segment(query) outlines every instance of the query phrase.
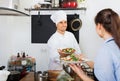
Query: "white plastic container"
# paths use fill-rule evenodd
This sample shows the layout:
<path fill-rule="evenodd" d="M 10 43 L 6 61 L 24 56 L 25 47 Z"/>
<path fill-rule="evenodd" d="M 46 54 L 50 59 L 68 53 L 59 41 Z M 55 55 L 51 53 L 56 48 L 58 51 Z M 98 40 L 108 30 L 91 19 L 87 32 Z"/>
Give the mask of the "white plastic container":
<path fill-rule="evenodd" d="M 8 77 L 8 75 L 11 73 L 9 71 L 5 70 L 0 70 L 0 81 L 6 81 Z"/>

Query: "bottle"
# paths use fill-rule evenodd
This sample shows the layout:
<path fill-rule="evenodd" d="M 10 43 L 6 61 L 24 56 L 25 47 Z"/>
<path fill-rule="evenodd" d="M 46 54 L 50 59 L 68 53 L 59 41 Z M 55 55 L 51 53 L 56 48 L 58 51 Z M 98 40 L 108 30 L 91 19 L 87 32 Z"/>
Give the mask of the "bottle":
<path fill-rule="evenodd" d="M 62 5 L 64 0 L 59 0 L 59 7 L 62 8 Z"/>
<path fill-rule="evenodd" d="M 25 53 L 24 51 L 22 57 L 25 58 L 26 56 L 25 57 Z"/>
<path fill-rule="evenodd" d="M 21 57 L 20 56 L 19 52 L 18 54 L 17 52 L 17 58 Z"/>
<path fill-rule="evenodd" d="M 27 53 L 26 58 L 29 58 L 28 54 Z"/>
<path fill-rule="evenodd" d="M 54 0 L 55 5 L 54 6 L 58 8 L 59 6 L 59 0 Z"/>
<path fill-rule="evenodd" d="M 22 66 L 23 65 L 27 65 L 27 60 L 26 59 L 25 52 L 23 52 L 23 53 L 21 61 Z"/>

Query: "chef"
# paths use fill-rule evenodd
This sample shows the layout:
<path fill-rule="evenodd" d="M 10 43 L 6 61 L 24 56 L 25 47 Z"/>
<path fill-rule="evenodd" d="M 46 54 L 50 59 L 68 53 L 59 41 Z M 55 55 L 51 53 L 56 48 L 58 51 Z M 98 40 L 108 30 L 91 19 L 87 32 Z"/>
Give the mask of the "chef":
<path fill-rule="evenodd" d="M 57 11 L 50 16 L 52 17 L 50 17 L 53 22 L 55 23 L 56 27 L 56 31 L 49 39 L 47 43 L 48 47 L 49 61 L 49 65 L 48 69 L 51 70 L 62 70 L 62 65 L 60 63 L 60 54 L 58 53 L 58 49 L 70 48 L 74 48 L 76 50 L 75 53 L 76 54 L 81 54 L 81 51 L 78 43 L 77 42 L 77 41 L 72 33 L 68 31 L 66 31 L 67 27 L 67 16 L 65 12 L 61 10 L 59 10 Z"/>

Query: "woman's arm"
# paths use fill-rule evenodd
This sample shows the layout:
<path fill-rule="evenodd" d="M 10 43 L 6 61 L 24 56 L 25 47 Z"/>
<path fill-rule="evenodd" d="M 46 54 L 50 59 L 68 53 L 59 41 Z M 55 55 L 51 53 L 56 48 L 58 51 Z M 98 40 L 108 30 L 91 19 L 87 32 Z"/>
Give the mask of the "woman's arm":
<path fill-rule="evenodd" d="M 75 56 L 78 57 L 80 61 L 85 62 L 87 64 L 89 64 L 87 65 L 91 68 L 94 68 L 94 62 L 86 57 L 84 54 L 80 54 Z"/>
<path fill-rule="evenodd" d="M 87 63 L 89 67 L 93 69 L 94 67 L 94 62 L 92 61 L 86 61 L 86 63 Z"/>
<path fill-rule="evenodd" d="M 73 64 L 69 64 L 69 65 L 76 74 L 84 81 L 95 81 L 86 75 L 85 74 L 83 70 L 82 71 L 81 66 Z"/>

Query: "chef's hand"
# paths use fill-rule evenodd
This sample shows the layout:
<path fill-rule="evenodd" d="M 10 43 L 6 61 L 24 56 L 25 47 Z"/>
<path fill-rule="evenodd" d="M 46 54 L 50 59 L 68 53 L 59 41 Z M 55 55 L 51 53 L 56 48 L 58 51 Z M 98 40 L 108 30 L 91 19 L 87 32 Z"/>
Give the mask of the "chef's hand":
<path fill-rule="evenodd" d="M 61 49 L 57 49 L 57 50 L 59 54 L 63 51 Z"/>
<path fill-rule="evenodd" d="M 66 54 L 64 53 L 63 53 L 61 49 L 58 49 L 58 52 L 61 58 L 62 57 Z"/>

